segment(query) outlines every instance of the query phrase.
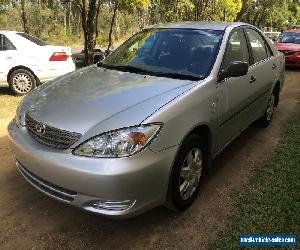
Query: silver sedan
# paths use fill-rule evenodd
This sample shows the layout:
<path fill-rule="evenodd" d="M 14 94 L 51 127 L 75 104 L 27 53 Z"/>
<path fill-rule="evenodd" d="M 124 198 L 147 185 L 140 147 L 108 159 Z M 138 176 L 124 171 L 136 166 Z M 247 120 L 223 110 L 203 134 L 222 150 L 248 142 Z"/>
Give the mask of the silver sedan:
<path fill-rule="evenodd" d="M 97 64 L 60 77 L 39 87 L 28 95 L 18 107 L 15 119 L 11 122 L 8 128 L 18 169 L 25 179 L 42 192 L 60 201 L 97 213 L 114 217 L 131 217 L 163 204 L 173 209 L 183 210 L 189 207 L 196 198 L 203 173 L 211 164 L 212 160 L 235 138 L 248 126 L 255 121 L 264 126 L 268 126 L 272 120 L 274 109 L 278 104 L 280 91 L 284 82 L 284 57 L 273 46 L 269 39 L 256 27 L 243 23 L 217 23 L 188 22 L 184 23 L 156 25 L 142 30 L 129 39 L 105 59 Z"/>

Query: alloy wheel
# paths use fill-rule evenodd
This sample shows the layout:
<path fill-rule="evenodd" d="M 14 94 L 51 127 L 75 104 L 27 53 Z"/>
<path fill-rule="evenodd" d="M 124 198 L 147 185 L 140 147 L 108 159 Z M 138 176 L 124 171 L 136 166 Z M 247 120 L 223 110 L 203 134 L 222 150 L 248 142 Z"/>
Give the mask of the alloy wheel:
<path fill-rule="evenodd" d="M 193 148 L 188 152 L 180 170 L 179 184 L 179 188 L 181 199 L 185 200 L 189 199 L 194 193 L 198 185 L 200 177 L 201 177 L 203 166 L 202 162 L 203 162 L 202 152 L 200 148 Z"/>
<path fill-rule="evenodd" d="M 13 78 L 13 86 L 19 93 L 24 94 L 28 93 L 32 88 L 33 83 L 32 82 L 31 78 L 26 74 L 22 73 L 17 73 Z"/>
<path fill-rule="evenodd" d="M 267 121 L 271 121 L 272 117 L 274 113 L 275 105 L 275 99 L 274 94 L 272 94 L 268 103 L 268 106 L 266 112 L 267 117 L 266 115 L 266 117 Z"/>

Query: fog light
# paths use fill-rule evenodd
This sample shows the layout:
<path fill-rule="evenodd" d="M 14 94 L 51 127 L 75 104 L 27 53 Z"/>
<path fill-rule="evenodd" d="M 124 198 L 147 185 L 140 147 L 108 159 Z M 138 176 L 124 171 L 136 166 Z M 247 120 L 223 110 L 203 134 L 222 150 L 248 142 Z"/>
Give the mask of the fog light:
<path fill-rule="evenodd" d="M 93 210 L 99 210 L 118 211 L 123 211 L 127 210 L 132 207 L 135 203 L 137 201 L 133 200 L 115 201 L 110 201 L 96 200 L 90 202 L 89 205 Z"/>

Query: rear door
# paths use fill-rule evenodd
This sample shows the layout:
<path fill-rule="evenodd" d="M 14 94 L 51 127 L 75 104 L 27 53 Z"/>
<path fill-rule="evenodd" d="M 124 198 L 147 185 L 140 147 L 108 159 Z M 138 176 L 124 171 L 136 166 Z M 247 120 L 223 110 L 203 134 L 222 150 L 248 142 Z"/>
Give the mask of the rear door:
<path fill-rule="evenodd" d="M 246 27 L 245 31 L 247 38 L 251 57 L 249 71 L 250 77 L 249 86 L 249 90 L 252 96 L 249 105 L 249 119 L 255 119 L 265 111 L 268 99 L 270 95 L 270 91 L 275 82 L 276 76 L 276 69 L 280 66 L 276 64 L 276 60 L 271 50 L 263 37 L 260 32 L 250 27 Z"/>
<path fill-rule="evenodd" d="M 16 48 L 13 44 L 5 35 L 1 34 L 0 35 L 0 82 L 2 82 L 2 83 L 7 81 L 7 75 L 10 69 L 14 66 L 16 58 Z"/>

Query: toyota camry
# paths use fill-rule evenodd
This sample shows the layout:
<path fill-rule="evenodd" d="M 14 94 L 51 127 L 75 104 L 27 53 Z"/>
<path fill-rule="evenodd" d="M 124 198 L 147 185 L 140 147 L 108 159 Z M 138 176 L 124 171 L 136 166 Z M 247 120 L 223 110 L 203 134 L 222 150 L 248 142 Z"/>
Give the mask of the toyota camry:
<path fill-rule="evenodd" d="M 42 192 L 60 201 L 100 214 L 113 217 L 131 217 L 157 206 L 163 205 L 176 210 L 183 210 L 189 207 L 196 198 L 204 171 L 211 166 L 212 160 L 233 140 L 246 128 L 256 120 L 263 128 L 269 125 L 273 117 L 274 110 L 279 102 L 280 91 L 284 82 L 284 59 L 282 54 L 275 49 L 271 41 L 256 27 L 243 23 L 225 23 L 185 22 L 173 24 L 160 24 L 146 28 L 134 35 L 102 61 L 96 64 L 57 78 L 37 88 L 24 98 L 8 128 L 18 170 L 29 183 Z"/>

